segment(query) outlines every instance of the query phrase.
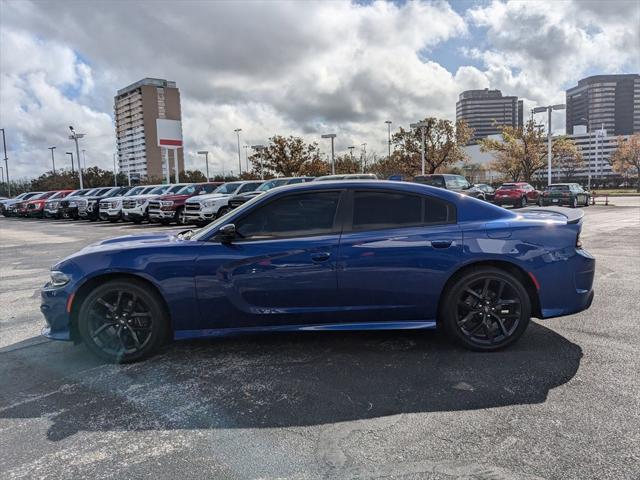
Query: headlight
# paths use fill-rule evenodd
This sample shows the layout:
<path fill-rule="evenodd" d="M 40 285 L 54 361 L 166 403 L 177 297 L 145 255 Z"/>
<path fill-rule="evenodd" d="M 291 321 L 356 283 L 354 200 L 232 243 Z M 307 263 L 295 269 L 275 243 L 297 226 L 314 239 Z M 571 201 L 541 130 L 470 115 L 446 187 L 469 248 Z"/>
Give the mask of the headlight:
<path fill-rule="evenodd" d="M 69 203 L 69 207 L 76 207 L 78 204 L 78 202 L 74 201 L 70 201 Z"/>
<path fill-rule="evenodd" d="M 58 271 L 52 271 L 50 272 L 51 278 L 51 286 L 54 287 L 61 287 L 67 284 L 70 280 L 70 279 L 67 275 L 62 272 Z"/>
<path fill-rule="evenodd" d="M 57 209 L 59 205 L 59 202 L 52 202 L 47 206 L 51 209 Z"/>
<path fill-rule="evenodd" d="M 217 200 L 211 200 L 203 202 L 203 205 L 206 207 L 213 207 L 220 202 Z"/>
<path fill-rule="evenodd" d="M 143 205 L 146 201 L 146 199 L 137 199 L 136 201 L 136 205 Z"/>
<path fill-rule="evenodd" d="M 172 206 L 174 203 L 174 201 L 161 201 L 161 206 L 166 207 Z"/>

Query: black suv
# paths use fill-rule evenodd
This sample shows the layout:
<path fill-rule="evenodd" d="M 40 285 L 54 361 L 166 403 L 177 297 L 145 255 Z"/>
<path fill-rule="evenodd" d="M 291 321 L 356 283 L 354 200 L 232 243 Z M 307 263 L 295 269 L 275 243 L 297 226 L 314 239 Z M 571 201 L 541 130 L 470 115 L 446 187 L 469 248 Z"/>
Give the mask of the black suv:
<path fill-rule="evenodd" d="M 460 175 L 452 174 L 431 174 L 429 175 L 422 175 L 414 177 L 414 182 L 445 189 L 451 190 L 466 195 L 483 200 L 488 200 L 488 195 L 484 190 L 469 183 L 466 178 Z"/>
<path fill-rule="evenodd" d="M 88 219 L 92 221 L 95 221 L 99 219 L 99 201 L 102 199 L 123 195 L 132 188 L 127 186 L 127 187 L 110 187 L 100 189 L 92 195 L 87 195 L 77 200 L 78 216 L 83 219 Z"/>

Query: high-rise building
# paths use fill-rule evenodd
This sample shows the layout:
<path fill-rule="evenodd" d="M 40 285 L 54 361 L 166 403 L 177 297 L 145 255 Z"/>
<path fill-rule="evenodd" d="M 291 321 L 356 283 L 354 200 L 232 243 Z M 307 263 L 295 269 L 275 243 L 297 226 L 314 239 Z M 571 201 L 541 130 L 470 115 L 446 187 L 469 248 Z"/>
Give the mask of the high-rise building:
<path fill-rule="evenodd" d="M 621 74 L 617 75 L 596 75 L 579 80 L 578 85 L 566 90 L 566 132 L 573 135 L 575 126 L 584 125 L 591 131 L 602 129 L 607 130 L 609 135 L 629 135 L 640 131 L 640 74 Z"/>
<path fill-rule="evenodd" d="M 519 127 L 523 125 L 523 103 L 515 96 L 503 96 L 501 90 L 485 90 L 470 90 L 462 92 L 456 105 L 456 120 L 464 120 L 474 131 L 473 136 L 467 145 L 477 144 L 478 140 L 500 133 L 500 127 L 505 126 Z"/>
<path fill-rule="evenodd" d="M 145 78 L 118 91 L 114 99 L 114 108 L 119 166 L 120 172 L 141 177 L 164 179 L 166 174 L 166 167 L 157 139 L 156 119 L 181 120 L 180 92 L 175 82 L 161 79 Z M 178 165 L 180 171 L 184 170 L 184 161 L 182 149 L 178 149 Z M 170 154 L 169 163 L 173 174 L 174 159 Z"/>

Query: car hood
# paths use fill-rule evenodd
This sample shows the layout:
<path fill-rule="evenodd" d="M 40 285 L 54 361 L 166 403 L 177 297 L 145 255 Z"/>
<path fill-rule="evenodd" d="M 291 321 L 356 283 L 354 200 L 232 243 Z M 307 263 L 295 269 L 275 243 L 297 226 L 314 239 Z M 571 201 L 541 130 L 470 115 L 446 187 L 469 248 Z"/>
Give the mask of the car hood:
<path fill-rule="evenodd" d="M 181 194 L 182 195 L 174 194 L 170 194 L 166 195 L 163 195 L 156 197 L 156 200 L 174 200 L 172 201 L 179 200 L 184 200 L 191 197 L 191 195 L 187 195 Z"/>
<path fill-rule="evenodd" d="M 216 194 L 212 194 L 200 195 L 193 197 L 188 200 L 189 203 L 199 203 L 202 201 L 220 198 L 228 197 L 231 195 L 227 194 L 222 194 L 218 193 Z"/>
<path fill-rule="evenodd" d="M 126 197 L 128 199 L 136 199 L 134 200 L 140 199 L 144 199 L 155 198 L 159 196 L 161 196 L 157 194 L 145 194 L 141 195 L 137 195 Z"/>
<path fill-rule="evenodd" d="M 160 233 L 156 234 L 132 235 L 123 236 L 100 241 L 89 245 L 68 257 L 63 262 L 70 259 L 92 253 L 100 253 L 115 252 L 125 250 L 155 246 L 181 241 L 176 235 L 169 233 Z"/>

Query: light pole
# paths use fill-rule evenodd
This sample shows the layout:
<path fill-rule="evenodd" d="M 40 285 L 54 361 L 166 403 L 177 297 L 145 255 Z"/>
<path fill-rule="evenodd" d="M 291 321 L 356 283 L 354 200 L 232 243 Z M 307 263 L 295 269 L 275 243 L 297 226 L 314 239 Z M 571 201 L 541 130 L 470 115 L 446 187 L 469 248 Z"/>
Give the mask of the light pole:
<path fill-rule="evenodd" d="M 566 104 L 559 104 L 555 105 L 551 105 L 542 107 L 536 107 L 532 109 L 532 114 L 548 111 L 548 123 L 547 127 L 548 131 L 547 133 L 548 139 L 548 149 L 547 175 L 548 185 L 552 184 L 552 165 L 551 167 L 552 159 L 552 130 L 551 126 L 552 116 L 552 110 L 562 110 L 566 109 Z"/>
<path fill-rule="evenodd" d="M 391 152 L 391 139 L 390 130 L 392 122 L 393 121 L 388 120 L 384 122 L 387 124 L 388 128 L 388 158 L 390 158 Z"/>
<path fill-rule="evenodd" d="M 80 156 L 78 140 L 84 137 L 85 134 L 76 133 L 73 126 L 69 126 L 71 134 L 68 138 L 74 140 L 76 148 L 76 157 L 78 161 L 79 176 L 80 184 L 80 189 L 83 189 L 83 181 L 82 168 L 80 162 Z"/>
<path fill-rule="evenodd" d="M 129 188 L 131 185 L 131 175 L 130 173 L 132 161 L 133 161 L 134 157 L 133 155 L 129 155 L 128 162 L 127 170 L 128 184 Z M 177 184 L 177 179 L 176 182 Z"/>
<path fill-rule="evenodd" d="M 72 175 L 75 171 L 74 166 L 73 153 L 71 152 L 66 152 L 66 155 L 70 155 L 71 159 L 71 165 Z"/>
<path fill-rule="evenodd" d="M 241 166 L 241 159 L 240 140 L 240 133 L 243 129 L 238 128 L 233 130 L 236 132 L 237 136 L 238 157 L 239 167 L 239 177 L 242 173 Z"/>
<path fill-rule="evenodd" d="M 206 151 L 200 151 L 196 152 L 200 155 L 204 155 L 205 157 L 206 169 L 206 173 L 207 183 L 209 180 L 209 172 L 208 153 L 210 152 Z"/>
<path fill-rule="evenodd" d="M 113 165 L 114 182 L 114 186 L 118 187 L 117 186 L 117 179 L 116 160 L 116 153 L 114 153 L 113 156 L 113 161 L 114 167 Z"/>
<path fill-rule="evenodd" d="M 364 143 L 360 145 L 363 147 L 363 158 L 362 169 L 362 173 L 365 173 L 366 167 L 366 163 L 367 159 L 366 154 L 366 149 L 367 143 Z"/>
<path fill-rule="evenodd" d="M 321 135 L 321 138 L 330 138 L 331 140 L 331 154 L 332 164 L 331 162 L 332 170 L 332 175 L 335 175 L 335 166 L 334 145 L 334 140 L 336 136 L 336 134 L 331 133 L 333 134 L 325 134 Z"/>
<path fill-rule="evenodd" d="M 251 149 L 257 152 L 260 158 L 260 175 L 262 180 L 264 180 L 263 160 L 262 153 L 262 151 L 266 148 L 262 145 L 254 145 L 250 147 L 252 148 Z"/>
<path fill-rule="evenodd" d="M 86 150 L 83 149 L 82 151 L 83 163 L 83 167 L 86 171 Z"/>
<path fill-rule="evenodd" d="M 587 132 L 589 139 L 589 159 L 587 163 L 588 173 L 588 188 L 586 189 L 590 190 L 591 184 L 591 160 L 592 156 L 591 145 L 591 134 L 590 125 L 588 119 L 584 117 L 579 118 L 581 121 L 585 121 L 586 125 Z"/>
<path fill-rule="evenodd" d="M 51 154 L 52 166 L 53 170 L 52 170 L 54 175 L 56 174 L 55 165 L 54 150 L 57 148 L 54 146 L 50 147 L 47 148 L 50 150 L 51 150 Z"/>
<path fill-rule="evenodd" d="M 0 164 L 0 183 L 4 183 L 4 166 L 3 168 Z"/>
<path fill-rule="evenodd" d="M 5 170 L 6 174 L 7 192 L 8 196 L 11 197 L 10 186 L 9 172 L 8 165 L 8 159 L 6 151 L 5 129 L 3 128 L 1 129 L 0 130 L 2 131 L 2 135 L 4 154 Z"/>
<path fill-rule="evenodd" d="M 353 146 L 349 146 L 348 148 L 350 151 L 351 162 L 352 160 L 353 162 L 353 150 L 357 147 Z"/>
<path fill-rule="evenodd" d="M 422 138 L 421 143 L 421 174 L 425 176 L 425 128 L 429 123 L 422 121 L 416 123 L 410 124 L 410 129 L 420 129 Z"/>

